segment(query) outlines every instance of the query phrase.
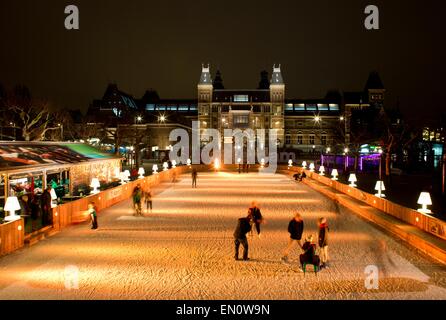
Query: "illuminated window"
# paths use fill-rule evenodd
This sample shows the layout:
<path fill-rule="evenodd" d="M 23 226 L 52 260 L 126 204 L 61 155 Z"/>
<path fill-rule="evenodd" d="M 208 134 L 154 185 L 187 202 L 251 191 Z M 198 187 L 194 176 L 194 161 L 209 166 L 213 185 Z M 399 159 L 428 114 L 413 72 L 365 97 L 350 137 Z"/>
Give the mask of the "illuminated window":
<path fill-rule="evenodd" d="M 291 144 L 291 136 L 290 135 L 286 135 L 285 142 L 285 144 Z"/>
<path fill-rule="evenodd" d="M 245 115 L 241 115 L 239 116 L 235 116 L 234 119 L 234 124 L 248 124 L 249 122 L 249 116 Z"/>
<path fill-rule="evenodd" d="M 318 110 L 321 111 L 328 111 L 329 109 L 327 104 L 318 104 Z"/>
<path fill-rule="evenodd" d="M 310 135 L 309 138 L 309 144 L 314 145 L 315 143 L 315 136 L 314 135 Z"/>
<path fill-rule="evenodd" d="M 337 104 L 331 104 L 329 105 L 330 111 L 339 111 L 339 105 Z"/>
<path fill-rule="evenodd" d="M 234 95 L 234 100 L 232 101 L 237 102 L 249 102 L 249 96 L 247 95 Z"/>
<path fill-rule="evenodd" d="M 309 111 L 317 111 L 317 105 L 315 104 L 307 104 L 306 106 L 306 110 Z"/>
<path fill-rule="evenodd" d="M 299 145 L 303 144 L 303 136 L 302 135 L 298 135 L 297 138 L 297 144 Z"/>

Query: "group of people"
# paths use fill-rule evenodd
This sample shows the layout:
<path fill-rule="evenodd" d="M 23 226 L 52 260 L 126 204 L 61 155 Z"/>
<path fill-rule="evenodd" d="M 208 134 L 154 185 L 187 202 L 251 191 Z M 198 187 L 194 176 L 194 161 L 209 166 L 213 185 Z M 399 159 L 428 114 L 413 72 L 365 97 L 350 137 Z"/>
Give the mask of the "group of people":
<path fill-rule="evenodd" d="M 296 212 L 295 215 L 288 225 L 288 231 L 290 235 L 290 239 L 281 259 L 283 262 L 288 263 L 288 257 L 293 248 L 297 245 L 301 249 L 300 260 L 301 267 L 304 268 L 307 264 L 311 264 L 315 266 L 319 269 L 328 268 L 328 242 L 329 228 L 326 217 L 318 218 L 318 236 L 319 256 L 317 253 L 317 247 L 311 234 L 306 237 L 302 244 L 302 240 L 304 229 L 304 222 L 300 213 Z M 235 252 L 234 259 L 239 261 L 239 253 L 240 245 L 243 245 L 243 260 L 249 260 L 248 253 L 249 248 L 247 234 L 252 231 L 252 227 L 255 226 L 258 235 L 260 238 L 261 231 L 260 227 L 265 221 L 261 213 L 260 209 L 254 200 L 249 208 L 247 216 L 239 219 L 234 234 Z"/>
<path fill-rule="evenodd" d="M 48 186 L 43 192 L 40 196 L 34 193 L 24 194 L 20 197 L 21 215 L 26 217 L 30 217 L 31 221 L 32 231 L 36 231 L 39 226 L 38 220 L 41 219 L 41 225 L 43 226 L 52 225 L 52 213 L 51 209 L 52 207 L 51 186 Z"/>
<path fill-rule="evenodd" d="M 145 203 L 145 207 L 146 213 L 152 213 L 153 206 L 152 199 L 152 194 L 150 190 L 150 189 L 143 190 L 140 184 L 137 184 L 132 193 L 133 206 L 135 211 L 134 215 L 137 216 L 143 216 L 142 204 Z"/>

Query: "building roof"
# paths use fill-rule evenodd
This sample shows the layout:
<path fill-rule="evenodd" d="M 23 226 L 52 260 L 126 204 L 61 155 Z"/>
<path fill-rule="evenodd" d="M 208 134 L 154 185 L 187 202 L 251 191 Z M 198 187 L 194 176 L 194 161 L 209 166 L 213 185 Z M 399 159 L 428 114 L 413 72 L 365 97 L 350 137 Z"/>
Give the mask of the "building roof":
<path fill-rule="evenodd" d="M 77 164 L 92 161 L 100 160 L 119 159 L 114 155 L 104 153 L 88 145 L 80 143 L 67 143 L 63 142 L 59 143 L 43 142 L 2 142 L 0 145 L 0 171 L 5 171 L 15 169 L 31 169 L 34 167 L 49 166 L 47 167 L 71 164 Z"/>
<path fill-rule="evenodd" d="M 365 89 L 366 91 L 370 89 L 384 89 L 384 86 L 378 73 L 379 72 L 374 71 L 370 73 L 368 79 L 366 83 Z"/>

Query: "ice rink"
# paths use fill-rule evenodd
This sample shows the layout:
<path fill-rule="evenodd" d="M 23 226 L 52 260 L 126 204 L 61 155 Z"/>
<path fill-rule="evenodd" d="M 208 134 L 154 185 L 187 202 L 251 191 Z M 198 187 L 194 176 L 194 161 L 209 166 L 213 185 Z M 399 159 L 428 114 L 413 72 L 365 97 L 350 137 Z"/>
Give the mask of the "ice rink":
<path fill-rule="evenodd" d="M 91 230 L 87 223 L 67 228 L 60 233 L 29 248 L 25 248 L 0 259 L 0 299 L 249 299 L 446 299 L 446 268 L 382 231 L 303 184 L 297 183 L 282 175 L 264 176 L 256 173 L 244 174 L 226 172 L 216 173 L 198 173 L 198 189 L 192 189 L 190 175 L 181 176 L 176 184 L 169 183 L 154 192 L 154 212 L 143 218 L 132 217 L 131 201 L 126 201 L 99 213 L 99 230 Z M 315 275 L 309 267 L 306 275 L 299 271 L 297 262 L 299 250 L 295 249 L 290 257 L 291 265 L 283 264 L 280 259 L 288 240 L 287 225 L 296 210 L 303 214 L 305 225 L 304 235 L 311 234 L 317 236 L 316 218 L 326 217 L 330 226 L 330 246 L 331 266 Z M 267 223 L 262 226 L 262 237 L 249 236 L 251 261 L 234 261 L 233 234 L 238 218 L 246 215 L 251 200 L 257 200 Z M 368 290 L 365 285 L 365 267 L 375 264 L 379 270 L 379 290 Z"/>

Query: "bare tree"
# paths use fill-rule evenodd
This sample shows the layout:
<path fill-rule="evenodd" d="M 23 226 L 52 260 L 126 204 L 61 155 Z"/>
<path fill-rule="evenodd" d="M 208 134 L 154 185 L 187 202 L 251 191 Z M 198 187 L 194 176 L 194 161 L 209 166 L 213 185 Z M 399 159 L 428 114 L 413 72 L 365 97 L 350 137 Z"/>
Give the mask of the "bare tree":
<path fill-rule="evenodd" d="M 22 138 L 26 141 L 36 141 L 45 140 L 46 135 L 49 131 L 61 129 L 56 124 L 55 114 L 51 112 L 48 103 L 44 100 L 33 98 L 28 88 L 24 86 L 16 86 L 13 91 L 6 95 L 6 98 L 4 104 L 6 109 L 11 111 L 14 117 L 18 122 L 18 128 L 20 126 Z"/>

